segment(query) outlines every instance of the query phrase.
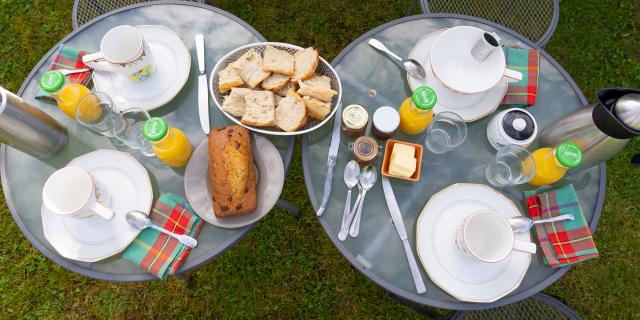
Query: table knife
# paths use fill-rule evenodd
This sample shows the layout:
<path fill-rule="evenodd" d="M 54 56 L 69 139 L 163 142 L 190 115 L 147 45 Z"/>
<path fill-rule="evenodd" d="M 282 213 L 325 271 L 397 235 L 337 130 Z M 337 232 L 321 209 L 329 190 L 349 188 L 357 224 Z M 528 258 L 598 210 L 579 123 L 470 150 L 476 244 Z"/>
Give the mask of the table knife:
<path fill-rule="evenodd" d="M 197 34 L 195 37 L 197 57 L 198 63 L 199 74 L 198 79 L 198 107 L 200 123 L 203 130 L 205 134 L 208 134 L 210 130 L 209 113 L 209 102 L 207 81 L 207 77 L 205 69 L 204 42 L 204 38 L 202 34 Z"/>
<path fill-rule="evenodd" d="M 410 246 L 401 213 L 388 178 L 388 177 L 382 175 L 382 183 L 384 194 L 390 213 L 394 225 L 402 242 L 417 292 L 418 293 L 423 293 L 427 291 L 424 283 L 413 252 Z"/>
<path fill-rule="evenodd" d="M 337 153 L 339 148 L 340 142 L 341 120 L 341 103 L 336 108 L 333 127 L 331 142 L 328 155 L 327 166 L 328 164 L 327 173 L 325 177 L 323 196 L 322 201 L 320 207 L 316 213 L 318 217 L 322 215 L 328 203 L 329 198 L 331 193 L 333 178 L 333 173 L 336 163 L 337 157 Z"/>

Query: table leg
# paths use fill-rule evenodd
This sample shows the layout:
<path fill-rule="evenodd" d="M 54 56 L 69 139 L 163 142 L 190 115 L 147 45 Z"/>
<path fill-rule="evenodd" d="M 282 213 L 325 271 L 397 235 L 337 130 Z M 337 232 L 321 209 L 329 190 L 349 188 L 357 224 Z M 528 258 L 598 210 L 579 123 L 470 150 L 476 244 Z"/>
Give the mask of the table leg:
<path fill-rule="evenodd" d="M 288 211 L 292 214 L 294 218 L 299 219 L 300 217 L 300 212 L 298 208 L 293 204 L 285 200 L 281 199 L 279 199 L 276 204 L 281 208 Z"/>

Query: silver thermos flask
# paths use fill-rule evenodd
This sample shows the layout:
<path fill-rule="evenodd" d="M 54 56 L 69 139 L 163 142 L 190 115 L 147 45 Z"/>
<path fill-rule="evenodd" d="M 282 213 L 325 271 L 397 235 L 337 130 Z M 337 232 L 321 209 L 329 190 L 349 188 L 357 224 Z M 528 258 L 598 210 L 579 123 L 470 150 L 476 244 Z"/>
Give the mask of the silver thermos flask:
<path fill-rule="evenodd" d="M 50 159 L 61 151 L 66 145 L 68 141 L 68 137 L 66 129 L 53 118 L 39 109 L 25 102 L 18 96 L 0 87 L 0 142 L 6 144 L 33 156 L 42 159 Z"/>
<path fill-rule="evenodd" d="M 583 161 L 580 167 L 587 168 L 605 161 L 615 156 L 628 144 L 633 137 L 640 135 L 640 90 L 627 88 L 610 88 L 600 90 L 597 95 L 598 101 L 567 115 L 555 123 L 543 129 L 539 141 L 542 147 L 553 147 L 564 141 L 572 141 L 581 147 L 583 152 Z"/>

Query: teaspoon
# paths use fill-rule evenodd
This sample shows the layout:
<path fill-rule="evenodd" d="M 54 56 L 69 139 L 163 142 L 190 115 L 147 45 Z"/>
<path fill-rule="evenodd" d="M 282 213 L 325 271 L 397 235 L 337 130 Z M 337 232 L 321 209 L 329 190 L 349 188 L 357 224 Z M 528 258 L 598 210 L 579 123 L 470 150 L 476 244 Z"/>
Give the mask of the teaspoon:
<path fill-rule="evenodd" d="M 126 214 L 126 220 L 128 224 L 137 229 L 142 230 L 149 227 L 166 234 L 177 239 L 181 243 L 191 248 L 197 247 L 197 240 L 190 236 L 177 234 L 160 227 L 153 224 L 150 219 L 145 213 L 138 211 L 131 211 Z"/>
<path fill-rule="evenodd" d="M 403 59 L 391 51 L 383 44 L 379 41 L 372 38 L 368 42 L 371 46 L 381 51 L 386 53 L 402 63 L 404 68 L 407 72 L 409 74 L 417 78 L 425 78 L 426 74 L 424 69 L 421 64 L 416 61 L 412 59 Z"/>

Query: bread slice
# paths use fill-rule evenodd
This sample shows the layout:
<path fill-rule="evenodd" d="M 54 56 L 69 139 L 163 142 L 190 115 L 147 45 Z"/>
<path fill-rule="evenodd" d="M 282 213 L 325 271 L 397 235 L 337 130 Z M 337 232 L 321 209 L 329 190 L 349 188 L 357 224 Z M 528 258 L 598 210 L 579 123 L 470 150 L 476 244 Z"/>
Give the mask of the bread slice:
<path fill-rule="evenodd" d="M 337 92 L 331 89 L 331 80 L 329 77 L 322 75 L 317 75 L 307 80 L 303 80 L 299 81 L 300 88 L 297 92 L 303 96 L 310 96 L 325 102 L 331 102 L 333 96 L 337 94 Z"/>
<path fill-rule="evenodd" d="M 271 46 L 266 46 L 264 53 L 263 59 L 264 63 L 263 70 L 283 74 L 290 76 L 294 75 L 294 56 L 287 51 L 278 49 Z"/>
<path fill-rule="evenodd" d="M 277 126 L 285 131 L 292 132 L 296 131 L 305 125 L 307 120 L 307 111 L 304 102 L 299 98 L 289 94 L 280 101 L 275 111 L 275 121 Z"/>
<path fill-rule="evenodd" d="M 245 96 L 254 91 L 247 88 L 231 88 L 231 93 L 225 97 L 222 106 L 222 110 L 234 116 L 238 117 L 242 117 L 245 112 Z"/>
<path fill-rule="evenodd" d="M 263 68 L 263 61 L 260 55 L 252 48 L 232 64 L 235 68 L 239 70 L 239 74 L 242 79 L 248 86 L 252 88 L 256 88 L 260 83 L 270 75 L 270 72 L 264 71 Z"/>
<path fill-rule="evenodd" d="M 318 51 L 311 47 L 306 49 L 295 52 L 294 58 L 295 62 L 294 63 L 295 71 L 291 81 L 296 82 L 307 79 L 313 76 L 318 65 L 319 61 L 319 56 Z"/>
<path fill-rule="evenodd" d="M 320 120 L 324 120 L 326 116 L 330 113 L 331 109 L 330 103 L 324 102 L 312 97 L 304 96 L 303 98 L 308 114 L 312 117 Z"/>
<path fill-rule="evenodd" d="M 269 90 L 275 92 L 282 90 L 289 82 L 289 76 L 278 73 L 273 73 L 262 82 L 261 87 L 266 90 Z"/>
<path fill-rule="evenodd" d="M 279 104 L 282 99 L 284 99 L 284 97 L 274 94 L 274 100 L 276 107 Z"/>
<path fill-rule="evenodd" d="M 240 86 L 244 84 L 244 80 L 240 77 L 238 69 L 231 64 L 223 70 L 218 73 L 219 78 L 218 85 L 220 93 L 225 93 L 229 91 L 233 87 Z"/>
<path fill-rule="evenodd" d="M 255 126 L 273 126 L 275 123 L 275 105 L 274 94 L 270 91 L 254 91 L 245 95 L 245 112 L 241 120 L 243 124 Z"/>
<path fill-rule="evenodd" d="M 282 97 L 284 97 L 288 95 L 290 90 L 294 90 L 294 92 L 297 88 L 296 84 L 290 81 L 288 81 L 290 82 L 286 85 L 280 90 L 276 92 L 275 91 L 273 92 Z"/>

